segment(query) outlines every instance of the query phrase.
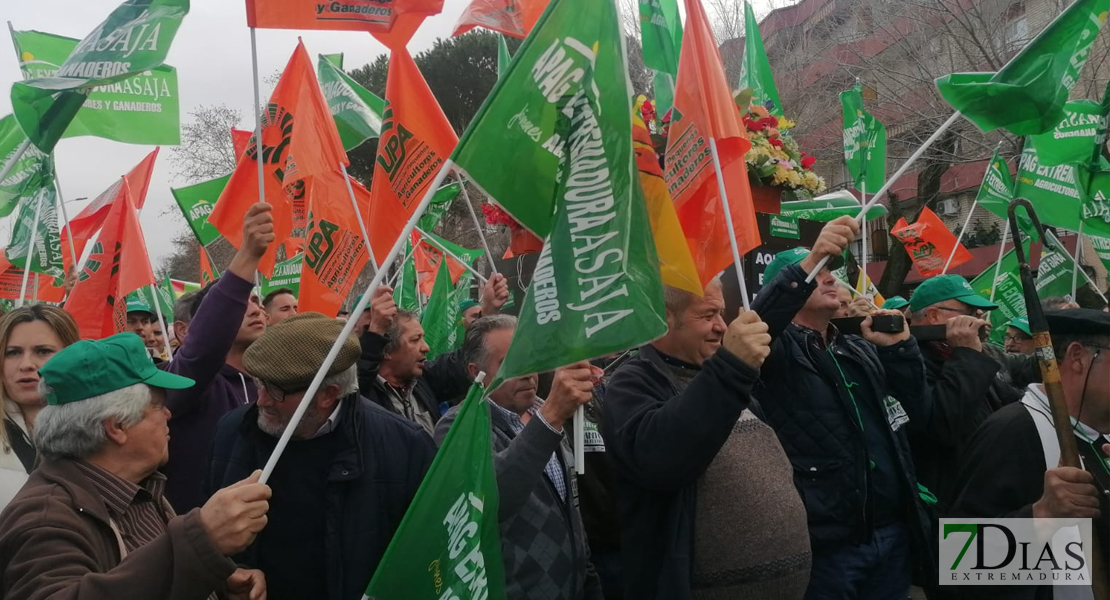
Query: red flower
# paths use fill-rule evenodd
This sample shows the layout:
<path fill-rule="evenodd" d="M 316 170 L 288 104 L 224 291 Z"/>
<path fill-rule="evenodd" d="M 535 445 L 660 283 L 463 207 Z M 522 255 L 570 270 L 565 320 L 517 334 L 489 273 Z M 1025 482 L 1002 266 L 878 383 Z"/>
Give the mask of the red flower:
<path fill-rule="evenodd" d="M 802 168 L 806 170 L 811 170 L 813 166 L 817 161 L 816 157 L 812 156 L 805 156 L 804 154 L 801 163 Z"/>
<path fill-rule="evenodd" d="M 743 117 L 743 122 L 746 128 L 750 131 L 755 132 L 759 132 L 764 130 L 765 126 L 762 120 L 752 120 L 746 117 Z"/>
<path fill-rule="evenodd" d="M 768 141 L 771 145 L 777 148 L 782 148 L 783 144 L 781 140 L 776 138 L 769 138 Z"/>
<path fill-rule="evenodd" d="M 764 128 L 777 128 L 778 124 L 778 121 L 776 117 L 767 117 L 760 120 Z"/>
<path fill-rule="evenodd" d="M 509 214 L 499 207 L 488 203 L 483 203 L 481 207 L 488 225 L 506 225 L 512 229 L 520 226 Z"/>

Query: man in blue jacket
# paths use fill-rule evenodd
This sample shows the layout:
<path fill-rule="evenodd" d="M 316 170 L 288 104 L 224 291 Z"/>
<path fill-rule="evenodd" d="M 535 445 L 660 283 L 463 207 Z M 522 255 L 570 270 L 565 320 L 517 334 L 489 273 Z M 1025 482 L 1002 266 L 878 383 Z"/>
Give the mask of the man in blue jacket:
<path fill-rule="evenodd" d="M 928 519 L 918 503 L 918 488 L 906 434 L 911 419 L 927 423 L 931 403 L 921 351 L 907 328 L 896 334 L 873 332 L 869 316 L 861 325 L 863 336 L 841 334 L 830 322 L 839 307 L 836 280 L 828 269 L 822 269 L 811 283 L 805 280 L 823 257 L 838 259 L 844 247 L 854 239 L 860 225 L 847 216 L 827 224 L 812 251 L 800 248 L 779 253 L 765 271 L 766 284 L 751 306 L 767 324 L 773 341 L 753 396 L 759 400 L 770 425 L 774 428 L 793 466 L 795 483 L 806 506 L 813 557 L 807 600 L 905 598 L 911 585 L 911 547 L 929 556 Z"/>

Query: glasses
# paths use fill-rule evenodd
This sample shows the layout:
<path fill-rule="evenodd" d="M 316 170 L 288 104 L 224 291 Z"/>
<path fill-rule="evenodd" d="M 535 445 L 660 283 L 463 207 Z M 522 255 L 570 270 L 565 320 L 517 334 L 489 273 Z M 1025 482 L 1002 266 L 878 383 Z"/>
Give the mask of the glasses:
<path fill-rule="evenodd" d="M 982 314 L 982 310 L 975 308 L 971 308 L 970 311 L 962 309 L 958 309 L 941 306 L 936 306 L 937 309 L 956 313 L 962 315 L 967 316 L 971 316 L 976 317 Z"/>
<path fill-rule="evenodd" d="M 256 377 L 250 377 L 257 389 L 266 391 L 267 395 L 275 402 L 284 402 L 286 395 L 296 394 L 306 391 L 309 387 L 305 387 L 291 390 L 285 390 L 272 383 L 265 382 Z"/>
<path fill-rule="evenodd" d="M 1006 335 L 1003 340 L 1006 342 L 1020 342 L 1027 341 L 1033 339 L 1030 337 L 1010 335 Z"/>

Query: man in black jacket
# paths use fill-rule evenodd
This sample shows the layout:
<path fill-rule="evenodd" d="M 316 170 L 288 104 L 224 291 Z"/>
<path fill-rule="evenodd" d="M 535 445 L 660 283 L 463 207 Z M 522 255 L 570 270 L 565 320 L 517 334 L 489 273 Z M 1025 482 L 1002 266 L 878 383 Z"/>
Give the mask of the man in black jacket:
<path fill-rule="evenodd" d="M 769 351 L 766 327 L 754 312 L 744 312 L 728 326 L 723 318 L 724 301 L 719 281 L 712 281 L 701 297 L 668 287 L 665 294 L 669 331 L 615 371 L 607 387 L 603 409 L 602 430 L 614 477 L 624 570 L 625 598 L 669 600 L 732 598 L 800 598 L 808 578 L 809 554 L 804 508 L 793 485 L 789 463 L 775 435 L 750 409 L 750 390 L 759 376 L 759 366 Z"/>
<path fill-rule="evenodd" d="M 917 484 L 905 431 L 907 423 L 928 413 L 930 401 L 920 350 L 907 328 L 897 334 L 873 332 L 869 316 L 861 325 L 864 337 L 841 334 L 829 321 L 839 308 L 836 280 L 828 269 L 822 269 L 811 283 L 805 279 L 823 257 L 838 258 L 855 236 L 860 225 L 847 216 L 828 223 L 810 252 L 800 248 L 778 254 L 765 271 L 766 284 L 751 306 L 767 324 L 773 341 L 771 354 L 764 364 L 760 381 L 753 390 L 793 465 L 795 482 L 806 505 L 813 556 L 807 599 L 905 598 L 911 583 L 911 547 L 921 551 L 920 560 L 931 558 L 928 517 L 917 503 Z"/>
<path fill-rule="evenodd" d="M 244 355 L 243 364 L 258 388 L 258 400 L 226 415 L 219 423 L 210 456 L 206 489 L 210 493 L 264 466 L 301 402 L 311 402 L 268 482 L 274 492 L 269 508 L 269 524 L 255 542 L 235 561 L 264 571 L 271 600 L 359 600 L 411 502 L 436 452 L 432 440 L 419 426 L 372 403 L 359 395 L 355 362 L 359 355 L 358 341 L 349 337 L 314 398 L 303 396 L 344 324 L 318 313 L 300 313 L 269 329 Z"/>

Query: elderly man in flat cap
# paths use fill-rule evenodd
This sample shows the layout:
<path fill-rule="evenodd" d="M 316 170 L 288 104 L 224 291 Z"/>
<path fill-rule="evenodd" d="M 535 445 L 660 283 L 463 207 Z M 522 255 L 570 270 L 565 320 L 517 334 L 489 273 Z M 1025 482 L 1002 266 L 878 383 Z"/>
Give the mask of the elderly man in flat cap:
<path fill-rule="evenodd" d="M 244 365 L 259 391 L 257 402 L 232 411 L 219 424 L 210 459 L 208 489 L 212 490 L 264 465 L 301 402 L 311 402 L 269 480 L 274 492 L 270 505 L 270 525 L 238 560 L 265 572 L 269 585 L 269 600 L 296 599 L 359 600 L 434 457 L 435 449 L 431 438 L 419 425 L 383 409 L 360 395 L 356 362 L 360 353 L 359 341 L 349 336 L 316 395 L 307 399 L 304 394 L 343 327 L 343 322 L 312 312 L 295 315 L 272 327 L 244 353 Z"/>
<path fill-rule="evenodd" d="M 228 557 L 245 549 L 265 525 L 270 488 L 257 482 L 260 473 L 250 473 L 215 493 L 203 506 L 177 517 L 164 497 L 165 478 L 156 470 L 168 460 L 168 410 L 164 406 L 165 389 L 189 389 L 194 381 L 156 369 L 139 337 L 128 332 L 102 340 L 77 342 L 56 354 L 39 372 L 47 404 L 37 417 L 33 444 L 44 459 L 0 517 L 0 597 L 10 600 L 37 598 L 77 598 L 88 599 L 153 598 L 183 600 L 202 600 L 220 592 L 235 598 L 259 600 L 266 594 L 262 572 L 239 569 Z"/>
<path fill-rule="evenodd" d="M 1103 550 L 1110 540 L 1110 448 L 1106 434 L 1110 434 L 1110 314 L 1091 309 L 1045 311 L 1065 399 L 1083 468 L 1059 467 L 1060 450 L 1044 385 L 1031 383 L 1021 401 L 999 409 L 983 423 L 968 444 L 957 478 L 958 494 L 951 512 L 953 517 L 1016 518 L 1093 518 L 1092 531 L 1101 538 Z M 966 598 L 1052 599 L 1052 586 L 1003 587 L 991 594 L 990 587 L 976 586 Z M 1110 558 L 1105 555 L 1091 559 L 1110 565 Z"/>

